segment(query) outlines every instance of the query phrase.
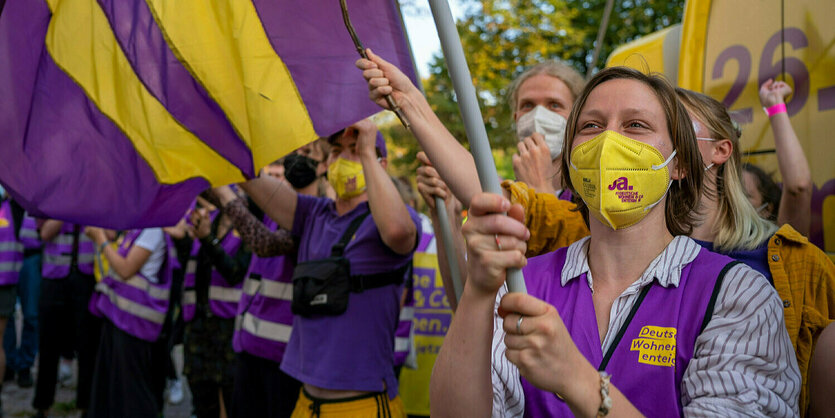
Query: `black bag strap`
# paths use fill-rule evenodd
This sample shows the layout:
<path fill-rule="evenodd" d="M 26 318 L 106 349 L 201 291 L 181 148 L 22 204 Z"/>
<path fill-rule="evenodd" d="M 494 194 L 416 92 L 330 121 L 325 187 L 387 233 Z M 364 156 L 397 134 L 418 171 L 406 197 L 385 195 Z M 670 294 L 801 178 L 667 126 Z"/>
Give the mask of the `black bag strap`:
<path fill-rule="evenodd" d="M 340 257 L 343 255 L 345 248 L 353 236 L 367 216 L 370 215 L 370 210 L 362 214 L 353 219 L 345 232 L 337 243 L 332 247 L 331 256 L 334 257 Z"/>
<path fill-rule="evenodd" d="M 743 264 L 739 261 L 732 261 L 725 266 L 720 272 L 715 283 L 713 291 L 708 303 L 704 317 L 699 332 L 700 335 L 704 330 L 712 318 L 717 298 L 720 291 L 726 275 L 730 269 L 739 264 Z"/>
<path fill-rule="evenodd" d="M 360 293 L 366 290 L 382 287 L 395 284 L 401 284 L 410 268 L 411 263 L 408 263 L 403 266 L 393 271 L 379 273 L 367 275 L 358 275 L 350 277 L 352 292 Z"/>

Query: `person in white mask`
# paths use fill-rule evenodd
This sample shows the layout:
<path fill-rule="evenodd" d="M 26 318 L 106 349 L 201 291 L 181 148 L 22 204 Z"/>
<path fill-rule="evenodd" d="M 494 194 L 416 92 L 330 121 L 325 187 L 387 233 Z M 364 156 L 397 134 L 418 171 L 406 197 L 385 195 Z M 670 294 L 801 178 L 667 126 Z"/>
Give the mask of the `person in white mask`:
<path fill-rule="evenodd" d="M 570 193 L 562 193 L 559 160 L 565 135 L 566 119 L 571 110 L 573 102 L 585 84 L 583 77 L 573 68 L 563 63 L 555 61 L 545 61 L 524 71 L 508 87 L 508 96 L 518 139 L 518 153 L 513 156 L 513 164 L 516 180 L 522 182 L 539 193 L 553 193 L 565 200 L 571 200 Z"/>

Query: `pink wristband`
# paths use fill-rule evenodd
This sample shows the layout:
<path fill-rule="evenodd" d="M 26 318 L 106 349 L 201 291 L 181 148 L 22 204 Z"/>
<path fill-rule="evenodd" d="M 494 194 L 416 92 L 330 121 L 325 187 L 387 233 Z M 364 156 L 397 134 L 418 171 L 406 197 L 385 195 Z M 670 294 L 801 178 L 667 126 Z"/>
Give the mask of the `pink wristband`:
<path fill-rule="evenodd" d="M 774 105 L 765 109 L 767 114 L 769 118 L 781 113 L 787 113 L 787 108 L 785 103 L 780 103 L 775 105 Z"/>

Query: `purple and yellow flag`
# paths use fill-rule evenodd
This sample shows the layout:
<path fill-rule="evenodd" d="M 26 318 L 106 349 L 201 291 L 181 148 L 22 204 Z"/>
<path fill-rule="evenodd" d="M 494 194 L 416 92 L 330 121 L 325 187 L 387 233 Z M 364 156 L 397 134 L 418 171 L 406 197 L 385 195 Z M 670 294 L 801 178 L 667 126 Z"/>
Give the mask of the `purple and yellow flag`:
<path fill-rule="evenodd" d="M 175 224 L 197 194 L 208 187 L 243 181 L 256 175 L 259 168 L 318 137 L 328 135 L 380 110 L 369 100 L 366 84 L 353 63 L 359 57 L 344 25 L 338 0 L 8 0 L 0 16 L 0 180 L 27 211 L 42 216 L 121 229 Z M 356 0 L 347 2 L 359 37 L 371 48 L 414 77 L 414 70 L 395 0 Z"/>

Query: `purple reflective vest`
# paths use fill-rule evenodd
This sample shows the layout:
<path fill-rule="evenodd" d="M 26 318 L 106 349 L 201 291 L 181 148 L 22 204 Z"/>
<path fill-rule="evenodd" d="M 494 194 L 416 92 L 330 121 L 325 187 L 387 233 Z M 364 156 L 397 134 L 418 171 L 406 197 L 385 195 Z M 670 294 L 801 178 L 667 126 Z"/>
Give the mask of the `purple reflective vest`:
<path fill-rule="evenodd" d="M 567 247 L 551 253 L 530 259 L 524 271 L 529 294 L 550 303 L 557 309 L 575 344 L 592 365 L 597 366 L 611 375 L 611 381 L 638 410 L 648 416 L 681 416 L 683 412 L 681 401 L 681 380 L 695 349 L 695 341 L 712 316 L 714 303 L 726 271 L 737 262 L 730 258 L 701 249 L 695 260 L 683 267 L 679 286 L 665 288 L 654 282 L 643 289 L 630 315 L 606 354 L 602 352 L 592 297 L 585 274 L 569 281 L 564 288 L 560 283 L 561 272 L 566 260 Z M 573 416 L 568 406 L 552 393 L 538 389 L 522 378 L 525 400 L 525 417 Z"/>
<path fill-rule="evenodd" d="M 166 258 L 158 274 L 158 283 L 153 283 L 140 272 L 127 279 L 121 278 L 111 269 L 97 286 L 90 304 L 92 314 L 106 317 L 118 328 L 127 333 L 143 340 L 154 342 L 159 338 L 168 312 L 172 271 L 176 261 L 171 240 L 166 233 Z M 132 230 L 127 232 L 118 248 L 118 255 L 126 257 L 142 230 Z"/>
<path fill-rule="evenodd" d="M 23 257 L 23 246 L 17 238 L 15 234 L 15 226 L 9 201 L 5 199 L 0 206 L 0 285 L 13 285 L 18 283 L 19 273 L 22 265 Z"/>
<path fill-rule="evenodd" d="M 74 224 L 66 223 L 62 225 L 60 232 L 50 241 L 44 243 L 43 258 L 42 277 L 49 279 L 63 279 L 70 275 L 72 259 Z M 84 226 L 79 226 L 79 236 L 77 260 L 77 265 L 79 272 L 89 275 L 93 275 L 93 265 L 95 248 L 92 240 L 84 234 Z"/>
<path fill-rule="evenodd" d="M 244 352 L 279 363 L 281 362 L 292 331 L 293 315 L 291 311 L 293 292 L 292 275 L 295 265 L 295 254 L 264 258 L 254 254 L 243 286 L 243 290 L 237 312 L 233 342 L 233 347 L 236 352 Z M 279 228 L 272 220 L 265 216 L 264 222 L 270 230 L 275 231 Z"/>
<path fill-rule="evenodd" d="M 231 286 L 216 269 L 212 266 L 208 299 L 211 312 L 216 316 L 223 318 L 233 318 L 236 314 L 242 291 L 243 283 Z M 184 288 L 182 305 L 184 320 L 190 322 L 194 317 L 197 303 L 196 282 L 197 258 L 201 245 L 199 240 L 195 240 L 190 257 L 186 265 L 186 271 L 184 279 Z M 230 229 L 219 243 L 227 254 L 234 255 L 242 243 L 241 239 L 234 229 Z"/>
<path fill-rule="evenodd" d="M 42 248 L 42 243 L 38 232 L 36 220 L 27 213 L 25 212 L 19 234 L 19 238 L 24 247 L 24 250 L 38 250 Z"/>

